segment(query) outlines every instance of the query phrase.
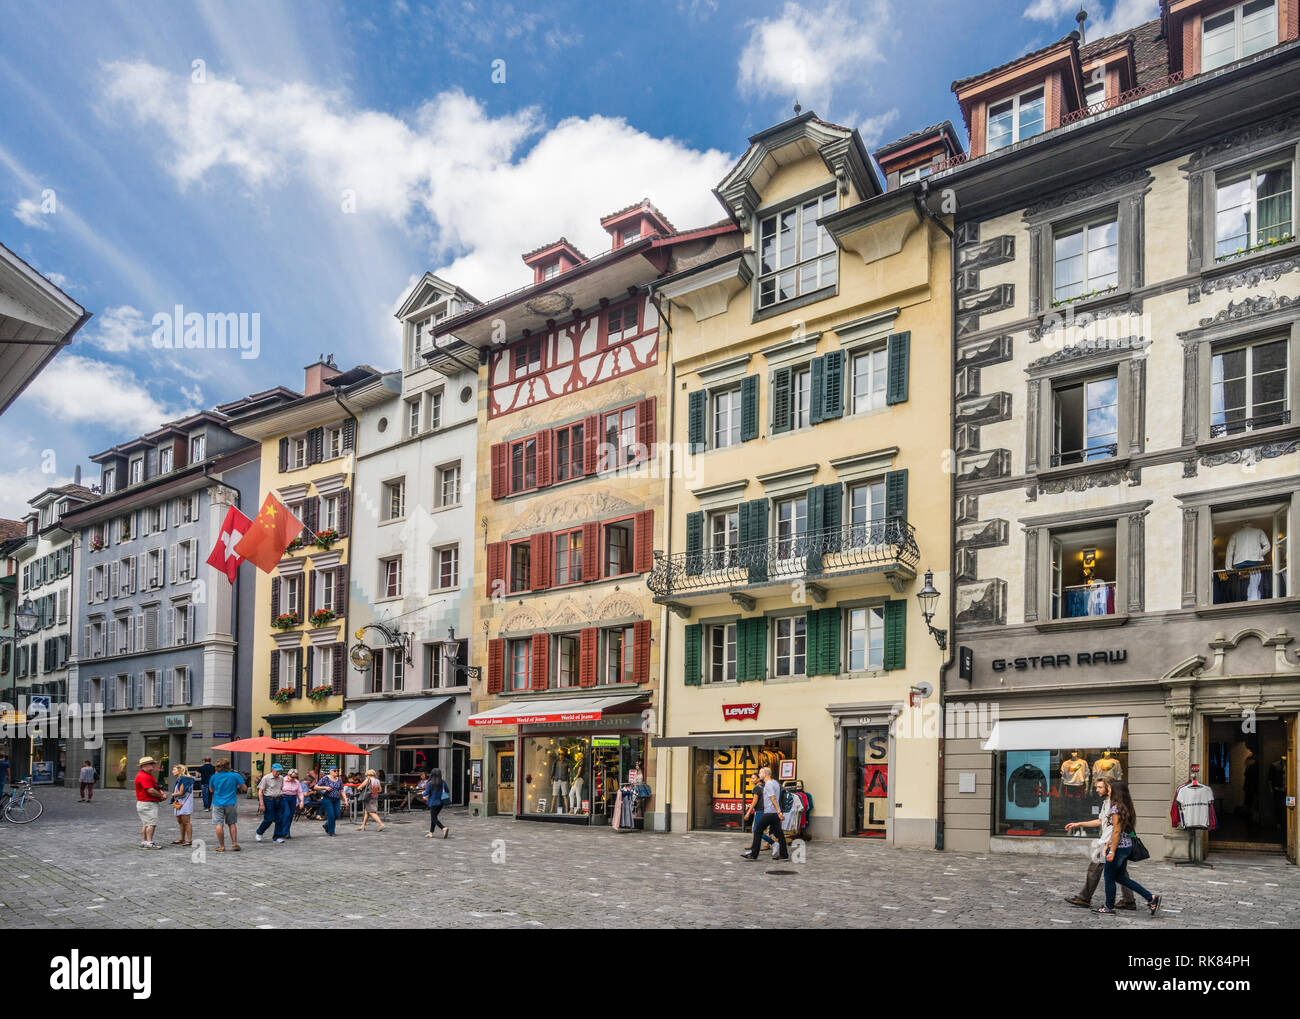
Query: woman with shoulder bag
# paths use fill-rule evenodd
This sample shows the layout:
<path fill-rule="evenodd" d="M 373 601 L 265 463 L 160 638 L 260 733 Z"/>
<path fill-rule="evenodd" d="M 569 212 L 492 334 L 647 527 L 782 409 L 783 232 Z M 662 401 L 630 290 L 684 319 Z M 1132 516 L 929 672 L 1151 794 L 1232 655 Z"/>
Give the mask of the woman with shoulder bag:
<path fill-rule="evenodd" d="M 435 768 L 431 771 L 429 779 L 425 786 L 423 794 L 428 805 L 430 816 L 430 828 L 426 838 L 434 838 L 437 830 L 441 829 L 443 839 L 449 837 L 449 828 L 440 822 L 439 815 L 442 808 L 449 805 L 451 801 L 451 794 L 441 775 L 440 769 Z"/>
<path fill-rule="evenodd" d="M 1096 912 L 1105 915 L 1115 914 L 1116 884 L 1124 885 L 1146 900 L 1151 916 L 1155 916 L 1161 904 L 1161 896 L 1150 893 L 1127 874 L 1127 863 L 1133 858 L 1146 859 L 1149 855 L 1136 834 L 1136 814 L 1127 782 L 1115 781 L 1111 783 L 1110 809 L 1112 824 L 1111 839 L 1106 853 L 1104 869 L 1106 904 Z"/>
<path fill-rule="evenodd" d="M 374 818 L 378 826 L 378 830 L 382 832 L 386 827 L 379 813 L 379 797 L 382 789 L 382 785 L 374 769 L 369 769 L 361 780 L 357 790 L 358 803 L 362 813 L 362 821 L 358 828 L 362 831 L 366 830 L 366 824 L 370 817 Z"/>

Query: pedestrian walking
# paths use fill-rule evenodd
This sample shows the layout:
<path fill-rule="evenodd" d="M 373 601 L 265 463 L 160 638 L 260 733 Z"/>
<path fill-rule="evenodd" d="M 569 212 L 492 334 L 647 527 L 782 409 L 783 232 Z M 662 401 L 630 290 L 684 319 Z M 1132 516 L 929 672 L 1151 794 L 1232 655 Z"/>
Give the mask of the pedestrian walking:
<path fill-rule="evenodd" d="M 378 811 L 380 793 L 382 789 L 382 783 L 374 769 L 366 771 L 357 791 L 358 802 L 362 812 L 362 821 L 358 829 L 364 831 L 369 818 L 373 816 L 378 826 L 378 831 L 384 831 L 385 825 Z"/>
<path fill-rule="evenodd" d="M 172 781 L 171 800 L 179 830 L 179 838 L 172 841 L 171 845 L 189 846 L 192 842 L 192 816 L 194 808 L 194 794 L 195 780 L 189 776 L 186 766 L 177 764 L 172 769 Z"/>
<path fill-rule="evenodd" d="M 197 770 L 200 776 L 200 790 L 204 811 L 210 811 L 212 804 L 212 796 L 211 781 L 216 769 L 213 765 L 211 756 L 205 756 L 201 765 Z"/>
<path fill-rule="evenodd" d="M 760 849 L 761 837 L 764 831 L 772 831 L 779 842 L 779 860 L 790 860 L 783 827 L 784 815 L 780 808 L 781 786 L 771 776 L 770 768 L 765 767 L 760 769 L 759 776 L 763 783 L 762 800 L 763 815 L 755 825 L 752 843 L 749 851 L 741 854 L 744 859 L 752 862 L 757 860 Z"/>
<path fill-rule="evenodd" d="M 340 811 L 340 801 L 344 807 L 348 804 L 348 799 L 338 768 L 334 767 L 329 770 L 328 775 L 320 779 L 314 787 L 315 791 L 322 793 L 321 806 L 326 819 L 322 826 L 328 836 L 333 837 L 335 833 L 335 827 Z"/>
<path fill-rule="evenodd" d="M 10 769 L 10 763 L 6 753 L 0 751 L 0 795 L 3 795 L 9 777 Z"/>
<path fill-rule="evenodd" d="M 1099 836 L 1091 848 L 1091 859 L 1082 890 L 1077 894 L 1066 899 L 1068 903 L 1082 907 L 1090 907 L 1092 898 L 1103 876 L 1106 852 L 1111 840 L 1111 782 L 1103 777 L 1095 780 L 1095 793 L 1102 801 L 1098 818 L 1087 821 L 1066 823 L 1065 828 L 1067 832 L 1077 829 L 1100 828 Z M 1136 902 L 1132 889 L 1124 884 L 1117 909 L 1136 910 Z"/>
<path fill-rule="evenodd" d="M 281 812 L 284 777 L 283 766 L 275 762 L 270 772 L 263 776 L 257 786 L 259 805 L 263 818 L 255 833 L 255 840 L 259 842 L 263 841 L 263 835 L 267 828 L 274 826 L 273 835 L 278 841 L 283 827 Z"/>
<path fill-rule="evenodd" d="M 758 829 L 763 812 L 762 805 L 763 783 L 759 775 L 755 773 L 752 777 L 752 800 L 744 815 L 746 819 L 752 818 L 750 831 Z M 765 845 L 770 847 L 775 843 L 775 839 L 764 832 L 762 839 Z"/>
<path fill-rule="evenodd" d="M 1105 858 L 1104 871 L 1106 904 L 1096 912 L 1105 915 L 1115 914 L 1115 891 L 1117 883 L 1130 888 L 1146 900 L 1151 916 L 1155 916 L 1160 906 L 1161 896 L 1148 891 L 1128 875 L 1127 865 L 1134 846 L 1137 818 L 1127 782 L 1115 781 L 1111 783 L 1110 801 L 1111 838 Z"/>
<path fill-rule="evenodd" d="M 162 849 L 153 840 L 158 818 L 158 803 L 167 797 L 158 786 L 155 775 L 158 763 L 152 756 L 146 756 L 139 759 L 139 771 L 134 781 L 136 796 L 137 813 L 141 823 L 141 836 L 140 847 L 147 849 Z"/>
<path fill-rule="evenodd" d="M 237 807 L 238 793 L 243 792 L 248 788 L 241 773 L 232 771 L 229 759 L 223 758 L 217 762 L 214 773 L 209 781 L 212 803 L 212 814 L 218 844 L 215 852 L 225 852 L 225 828 L 229 828 L 232 852 L 242 851 L 237 840 Z"/>
<path fill-rule="evenodd" d="M 79 773 L 79 782 L 80 802 L 91 802 L 96 780 L 96 771 L 89 760 L 84 760 Z"/>
<path fill-rule="evenodd" d="M 449 835 L 450 829 L 441 822 L 439 817 L 441 810 L 451 802 L 451 795 L 448 787 L 442 777 L 440 769 L 433 769 L 424 787 L 423 794 L 427 802 L 430 816 L 430 826 L 426 837 L 433 838 L 437 830 L 441 830 L 442 838 L 446 839 Z"/>
<path fill-rule="evenodd" d="M 281 825 L 275 839 L 276 843 L 282 843 L 291 837 L 291 827 L 297 811 L 304 805 L 305 785 L 298 779 L 298 773 L 296 769 L 290 769 L 284 779 L 281 806 Z"/>

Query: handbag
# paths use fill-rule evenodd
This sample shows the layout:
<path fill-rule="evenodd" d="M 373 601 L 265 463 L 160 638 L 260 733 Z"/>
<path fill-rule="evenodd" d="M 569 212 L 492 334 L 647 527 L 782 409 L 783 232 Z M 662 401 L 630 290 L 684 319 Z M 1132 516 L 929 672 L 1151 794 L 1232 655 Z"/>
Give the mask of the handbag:
<path fill-rule="evenodd" d="M 444 806 L 451 804 L 451 796 L 446 786 L 444 784 L 440 797 L 440 804 Z"/>
<path fill-rule="evenodd" d="M 1127 861 L 1131 862 L 1140 862 L 1150 858 L 1149 850 L 1135 833 L 1130 833 L 1131 845 L 1131 851 Z"/>

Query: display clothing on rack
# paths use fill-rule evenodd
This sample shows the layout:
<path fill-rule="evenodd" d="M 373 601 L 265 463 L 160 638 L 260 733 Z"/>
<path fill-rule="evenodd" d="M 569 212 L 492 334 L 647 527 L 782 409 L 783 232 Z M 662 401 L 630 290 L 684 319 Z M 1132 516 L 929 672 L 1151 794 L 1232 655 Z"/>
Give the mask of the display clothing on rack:
<path fill-rule="evenodd" d="M 1068 787 L 1079 788 L 1086 787 L 1089 781 L 1090 769 L 1086 761 L 1078 757 L 1071 757 L 1062 763 L 1060 771 L 1063 784 Z"/>
<path fill-rule="evenodd" d="M 1065 602 L 1064 618 L 1074 618 L 1088 616 L 1109 615 L 1114 613 L 1115 590 L 1112 585 L 1098 582 L 1093 584 L 1068 587 L 1063 591 Z"/>
<path fill-rule="evenodd" d="M 1240 528 L 1229 538 L 1225 551 L 1224 565 L 1226 569 L 1236 569 L 1259 565 L 1264 562 L 1272 549 L 1271 539 L 1262 529 L 1248 525 Z"/>
<path fill-rule="evenodd" d="M 1110 781 L 1123 781 L 1123 768 L 1118 760 L 1110 756 L 1109 752 L 1092 764 L 1092 779 L 1104 779 Z"/>
<path fill-rule="evenodd" d="M 579 776 L 573 779 L 568 792 L 570 812 L 577 813 L 581 809 L 582 797 L 582 793 L 584 782 L 583 778 Z"/>
<path fill-rule="evenodd" d="M 1036 807 L 1047 798 L 1046 777 L 1042 771 L 1034 765 L 1026 763 L 1015 769 L 1009 777 L 1007 787 L 1007 798 L 1018 807 Z"/>
<path fill-rule="evenodd" d="M 1213 804 L 1214 796 L 1211 787 L 1192 780 L 1179 787 L 1171 805 L 1171 823 L 1178 828 L 1200 828 L 1213 829 L 1218 826 Z"/>

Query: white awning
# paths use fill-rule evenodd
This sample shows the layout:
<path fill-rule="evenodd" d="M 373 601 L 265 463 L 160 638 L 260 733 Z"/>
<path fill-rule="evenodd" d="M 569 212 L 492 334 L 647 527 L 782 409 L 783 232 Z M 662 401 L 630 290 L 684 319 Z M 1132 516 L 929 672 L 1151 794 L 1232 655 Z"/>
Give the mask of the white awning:
<path fill-rule="evenodd" d="M 469 726 L 526 724 L 599 720 L 614 708 L 640 699 L 644 696 L 640 692 L 629 694 L 555 698 L 515 698 L 508 703 L 469 717 Z"/>
<path fill-rule="evenodd" d="M 353 708 L 345 709 L 341 715 L 309 731 L 305 735 L 324 735 L 344 739 L 357 745 L 385 745 L 391 735 L 423 718 L 454 699 L 449 697 L 409 698 L 365 702 Z"/>
<path fill-rule="evenodd" d="M 790 729 L 780 730 L 737 730 L 717 732 L 696 733 L 685 736 L 665 737 L 654 738 L 654 747 L 692 747 L 702 749 L 727 749 L 733 747 L 760 746 L 772 739 L 797 738 L 797 730 Z"/>
<path fill-rule="evenodd" d="M 997 721 L 987 742 L 982 745 L 982 749 L 988 751 L 1100 749 L 1117 748 L 1122 744 L 1126 717 L 1121 715 Z"/>

